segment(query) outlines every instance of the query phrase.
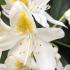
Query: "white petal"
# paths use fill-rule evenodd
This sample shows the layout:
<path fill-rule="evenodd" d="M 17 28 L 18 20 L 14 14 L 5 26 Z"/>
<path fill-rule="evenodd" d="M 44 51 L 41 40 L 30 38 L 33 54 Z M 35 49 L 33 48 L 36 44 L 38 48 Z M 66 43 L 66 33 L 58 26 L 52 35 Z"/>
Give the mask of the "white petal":
<path fill-rule="evenodd" d="M 42 10 L 46 10 L 47 6 L 48 7 L 47 3 L 51 0 L 29 0 L 29 5 L 28 6 L 31 12 L 36 12 Z"/>
<path fill-rule="evenodd" d="M 14 56 L 11 56 L 7 58 L 5 62 L 6 67 L 7 65 L 7 70 L 17 70 L 17 67 L 16 62 L 19 61 L 23 63 L 23 62 L 18 59 L 18 58 Z"/>
<path fill-rule="evenodd" d="M 2 52 L 0 50 L 0 60 L 1 58 Z"/>
<path fill-rule="evenodd" d="M 0 70 L 7 70 L 6 65 L 4 64 L 0 64 Z"/>
<path fill-rule="evenodd" d="M 43 41 L 39 39 L 36 39 L 35 45 L 36 47 L 34 53 L 36 60 L 39 70 L 55 70 L 56 64 L 55 55 L 54 50 L 51 44 L 50 43 L 46 43 Z"/>
<path fill-rule="evenodd" d="M 49 24 L 48 24 L 46 16 L 45 16 L 39 12 L 37 13 L 32 13 L 37 22 L 43 26 L 44 27 L 49 27 Z"/>
<path fill-rule="evenodd" d="M 66 27 L 67 26 L 63 25 L 65 24 L 52 18 L 47 12 L 43 12 L 47 19 L 47 20 L 53 24 L 54 24 Z"/>
<path fill-rule="evenodd" d="M 33 46 L 32 46 L 29 36 L 26 37 L 22 40 L 21 40 L 16 44 L 14 48 L 12 48 L 9 52 L 8 57 L 12 55 L 16 56 L 17 57 L 23 56 L 21 57 L 23 57 L 22 60 L 26 61 L 31 54 Z"/>
<path fill-rule="evenodd" d="M 1 18 L 0 19 L 0 34 L 2 34 L 10 30 L 11 29 L 10 26 L 9 26 L 3 22 Z"/>
<path fill-rule="evenodd" d="M 25 14 L 26 15 L 28 19 L 26 19 L 31 21 L 29 22 L 33 22 L 31 24 L 33 29 L 32 29 L 35 33 L 36 29 L 36 26 L 33 18 L 29 10 L 28 9 L 22 2 L 19 1 L 15 2 L 15 3 L 11 9 L 9 14 L 11 15 L 9 15 L 10 19 L 10 24 L 12 28 L 16 31 L 17 31 L 17 24 L 22 16 L 21 15 L 21 14 Z M 24 21 L 21 23 L 25 23 L 26 20 Z M 23 18 L 24 20 L 25 15 Z M 13 23 L 13 21 L 14 21 L 14 22 Z M 24 25 L 25 24 L 23 24 L 23 25 Z"/>
<path fill-rule="evenodd" d="M 0 37 L 0 51 L 3 51 L 13 48 L 17 42 L 23 38 L 24 37 L 20 36 L 16 33 L 12 31 L 9 32 L 9 31 L 4 34 L 4 35 Z"/>
<path fill-rule="evenodd" d="M 14 48 L 9 51 L 8 57 L 6 61 L 5 62 L 6 65 L 10 67 L 7 68 L 10 70 L 16 70 L 16 64 L 15 66 L 16 61 L 19 61 L 23 63 L 24 65 L 27 64 L 27 61 L 32 51 L 32 47 L 33 47 L 29 38 L 29 36 L 26 37 L 22 40 L 21 40 L 16 44 Z M 12 61 L 13 61 L 13 62 L 12 63 Z M 25 62 L 26 62 L 26 63 L 25 64 Z"/>
<path fill-rule="evenodd" d="M 27 64 L 27 66 L 31 68 L 29 69 L 38 70 L 38 66 L 33 57 L 32 56 L 28 59 Z"/>
<path fill-rule="evenodd" d="M 69 22 L 70 25 L 70 9 L 68 9 L 65 13 L 64 15 L 65 17 Z"/>
<path fill-rule="evenodd" d="M 59 70 L 63 70 L 63 66 L 61 62 L 59 61 L 58 60 L 56 69 Z"/>
<path fill-rule="evenodd" d="M 39 28 L 37 29 L 38 33 L 37 31 L 37 36 L 41 39 L 47 42 L 49 42 L 60 38 L 64 37 L 64 33 L 62 29 L 60 28 Z"/>
<path fill-rule="evenodd" d="M 27 15 L 30 21 L 31 20 L 33 22 L 33 26 L 35 29 L 35 24 L 33 18 L 31 14 L 28 10 L 27 8 L 22 2 L 19 1 L 15 2 L 15 3 L 11 9 L 9 15 L 10 13 L 9 18 L 10 16 L 11 26 L 17 27 L 16 26 L 16 25 L 19 20 L 20 16 L 21 18 L 20 14 L 23 12 L 24 14 L 24 11 Z M 14 21 L 14 22 L 13 23 L 13 21 Z M 18 20 L 18 21 L 17 21 L 17 20 Z"/>
<path fill-rule="evenodd" d="M 2 49 L 7 49 L 5 48 L 10 47 L 9 43 L 8 43 L 10 41 L 6 40 L 10 38 L 8 38 L 9 34 L 8 33 L 11 28 L 3 22 L 1 18 L 0 19 L 0 51 L 5 51 Z M 8 47 L 8 45 L 9 45 L 9 46 Z M 8 41 L 8 42 L 7 42 L 7 41 Z"/>
<path fill-rule="evenodd" d="M 65 70 L 70 70 L 70 65 L 66 65 L 64 69 Z"/>
<path fill-rule="evenodd" d="M 13 4 L 11 1 L 12 0 L 5 0 L 6 4 L 7 5 L 2 5 L 3 10 L 7 13 L 9 13 L 10 10 Z"/>

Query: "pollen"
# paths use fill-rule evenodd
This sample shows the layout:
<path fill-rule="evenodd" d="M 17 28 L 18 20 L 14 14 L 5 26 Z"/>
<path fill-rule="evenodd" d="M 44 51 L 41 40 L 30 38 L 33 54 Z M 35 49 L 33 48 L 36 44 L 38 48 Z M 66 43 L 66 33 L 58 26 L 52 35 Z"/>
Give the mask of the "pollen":
<path fill-rule="evenodd" d="M 17 60 L 16 65 L 17 70 L 22 70 L 24 66 L 24 64 L 22 62 L 18 61 Z"/>
<path fill-rule="evenodd" d="M 32 22 L 29 18 L 25 12 L 24 12 L 20 14 L 20 16 L 19 20 L 17 24 L 17 30 L 22 33 L 25 34 L 23 33 L 32 32 L 33 31 Z"/>

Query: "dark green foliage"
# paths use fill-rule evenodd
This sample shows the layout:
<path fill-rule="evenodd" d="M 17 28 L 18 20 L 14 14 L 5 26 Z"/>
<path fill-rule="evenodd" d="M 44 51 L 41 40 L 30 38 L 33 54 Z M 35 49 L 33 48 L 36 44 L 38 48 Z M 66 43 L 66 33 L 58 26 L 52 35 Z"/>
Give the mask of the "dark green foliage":
<path fill-rule="evenodd" d="M 0 5 L 5 5 L 6 4 L 5 0 L 0 0 Z"/>

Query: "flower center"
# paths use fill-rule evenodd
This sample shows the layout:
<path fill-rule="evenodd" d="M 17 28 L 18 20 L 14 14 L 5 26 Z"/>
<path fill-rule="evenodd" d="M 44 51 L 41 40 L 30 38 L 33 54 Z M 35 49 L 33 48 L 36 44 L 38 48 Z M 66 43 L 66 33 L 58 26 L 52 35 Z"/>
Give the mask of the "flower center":
<path fill-rule="evenodd" d="M 24 66 L 24 64 L 22 62 L 18 61 L 16 61 L 16 64 L 17 70 L 22 70 Z"/>
<path fill-rule="evenodd" d="M 21 2 L 27 5 L 28 4 L 28 0 L 20 0 Z M 11 0 L 12 3 L 16 2 L 18 0 Z"/>
<path fill-rule="evenodd" d="M 23 12 L 19 15 L 22 17 L 20 17 L 18 22 L 17 25 L 17 30 L 22 33 L 24 34 L 25 33 L 29 32 L 33 32 L 33 29 L 32 22 L 29 18 L 25 12 Z"/>

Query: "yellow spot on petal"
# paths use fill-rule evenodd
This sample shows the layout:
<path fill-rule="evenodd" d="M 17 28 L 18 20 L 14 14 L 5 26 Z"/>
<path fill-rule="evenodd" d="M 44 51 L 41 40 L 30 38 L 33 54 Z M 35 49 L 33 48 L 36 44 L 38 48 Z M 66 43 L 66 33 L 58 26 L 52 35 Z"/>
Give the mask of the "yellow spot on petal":
<path fill-rule="evenodd" d="M 28 0 L 20 0 L 21 2 L 27 5 L 28 4 Z M 9 0 L 13 3 L 17 1 L 18 0 Z"/>
<path fill-rule="evenodd" d="M 28 0 L 19 0 L 22 2 L 27 5 L 28 4 Z"/>
<path fill-rule="evenodd" d="M 17 1 L 18 0 L 9 0 L 13 3 Z"/>
<path fill-rule="evenodd" d="M 33 32 L 33 29 L 32 22 L 29 18 L 25 12 L 24 12 L 20 14 L 20 18 L 17 24 L 17 30 L 20 32 L 24 34 L 25 33 L 29 32 Z"/>
<path fill-rule="evenodd" d="M 4 32 L 5 30 L 6 29 L 0 28 L 0 32 Z"/>
<path fill-rule="evenodd" d="M 22 70 L 24 66 L 24 64 L 22 62 L 18 61 L 16 63 L 17 70 Z"/>

